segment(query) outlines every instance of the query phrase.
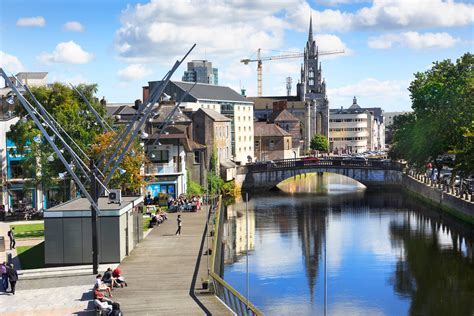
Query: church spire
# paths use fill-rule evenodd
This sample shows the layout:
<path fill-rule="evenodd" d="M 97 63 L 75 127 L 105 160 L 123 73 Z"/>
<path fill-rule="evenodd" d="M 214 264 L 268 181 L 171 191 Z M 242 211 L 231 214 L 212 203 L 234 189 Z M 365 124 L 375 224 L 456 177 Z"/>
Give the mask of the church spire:
<path fill-rule="evenodd" d="M 312 22 L 312 14 L 311 12 L 310 18 L 309 33 L 308 38 L 308 42 L 311 44 L 313 41 L 313 37 Z"/>

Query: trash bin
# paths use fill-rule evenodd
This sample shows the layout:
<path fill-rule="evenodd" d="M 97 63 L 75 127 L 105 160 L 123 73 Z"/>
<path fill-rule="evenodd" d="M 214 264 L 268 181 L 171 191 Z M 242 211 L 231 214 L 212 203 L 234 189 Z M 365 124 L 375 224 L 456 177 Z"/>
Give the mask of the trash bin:
<path fill-rule="evenodd" d="M 5 252 L 5 240 L 4 236 L 0 236 L 0 252 Z"/>

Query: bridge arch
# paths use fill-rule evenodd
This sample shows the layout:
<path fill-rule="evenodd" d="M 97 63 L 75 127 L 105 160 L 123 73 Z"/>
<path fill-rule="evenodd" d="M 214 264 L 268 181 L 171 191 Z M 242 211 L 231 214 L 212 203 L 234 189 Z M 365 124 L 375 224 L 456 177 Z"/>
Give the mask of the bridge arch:
<path fill-rule="evenodd" d="M 289 178 L 301 175 L 307 173 L 323 172 L 339 174 L 353 179 L 363 184 L 368 188 L 376 188 L 386 186 L 400 185 L 402 178 L 402 169 L 400 165 L 391 164 L 385 165 L 373 163 L 347 162 L 345 164 L 340 161 L 336 161 L 326 160 L 308 164 L 307 161 L 291 159 L 276 161 L 270 164 L 241 167 L 237 172 L 236 182 L 241 185 L 243 191 L 268 190 L 272 189 L 279 183 Z"/>

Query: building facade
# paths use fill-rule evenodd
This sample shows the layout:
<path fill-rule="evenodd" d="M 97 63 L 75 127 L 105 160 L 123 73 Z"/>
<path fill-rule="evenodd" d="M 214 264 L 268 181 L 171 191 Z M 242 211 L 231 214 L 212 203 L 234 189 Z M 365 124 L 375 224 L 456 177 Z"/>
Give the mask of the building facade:
<path fill-rule="evenodd" d="M 361 153 L 374 150 L 380 150 L 385 148 L 384 120 L 382 108 L 361 108 L 357 103 L 357 99 L 354 97 L 352 105 L 346 109 L 331 109 L 329 122 L 330 126 L 329 131 L 330 135 L 329 139 L 330 151 L 340 154 L 345 153 L 349 154 L 354 153 Z"/>
<path fill-rule="evenodd" d="M 245 164 L 254 159 L 253 136 L 253 124 L 254 120 L 253 109 L 253 102 L 244 97 L 228 87 L 205 84 L 197 84 L 192 88 L 193 84 L 185 82 L 171 81 L 165 89 L 165 93 L 171 96 L 171 100 L 180 100 L 186 92 L 193 88 L 182 101 L 181 106 L 187 110 L 194 112 L 201 108 L 213 110 L 231 119 L 231 128 L 230 132 L 232 153 L 230 159 L 238 164 Z M 143 87 L 143 94 L 145 100 L 149 92 L 159 81 L 149 82 L 148 86 Z"/>
<path fill-rule="evenodd" d="M 254 122 L 255 138 L 255 153 L 257 161 L 273 160 L 295 158 L 297 152 L 293 150 L 292 143 L 292 138 L 291 134 L 284 130 L 276 124 L 263 122 Z"/>
<path fill-rule="evenodd" d="M 184 73 L 183 78 L 182 76 L 182 81 L 187 82 L 196 82 L 200 83 L 218 85 L 218 69 L 212 67 L 212 62 L 205 60 L 193 60 L 187 63 L 187 69 Z"/>

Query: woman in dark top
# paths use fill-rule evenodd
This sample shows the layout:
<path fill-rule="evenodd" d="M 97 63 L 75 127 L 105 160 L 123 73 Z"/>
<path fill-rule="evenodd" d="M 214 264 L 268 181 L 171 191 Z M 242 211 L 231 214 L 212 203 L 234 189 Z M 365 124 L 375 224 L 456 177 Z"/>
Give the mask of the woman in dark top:
<path fill-rule="evenodd" d="M 16 283 L 18 279 L 18 275 L 16 269 L 15 271 L 14 266 L 15 265 L 11 264 L 10 265 L 7 269 L 7 274 L 10 284 L 11 291 L 10 292 L 14 295 L 15 295 L 15 291 Z"/>

